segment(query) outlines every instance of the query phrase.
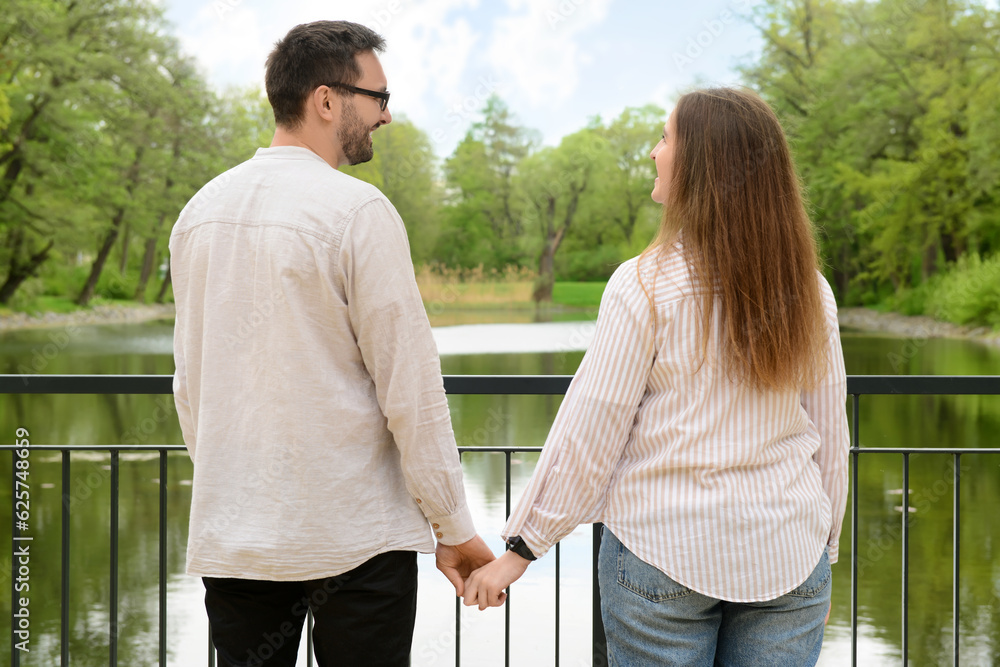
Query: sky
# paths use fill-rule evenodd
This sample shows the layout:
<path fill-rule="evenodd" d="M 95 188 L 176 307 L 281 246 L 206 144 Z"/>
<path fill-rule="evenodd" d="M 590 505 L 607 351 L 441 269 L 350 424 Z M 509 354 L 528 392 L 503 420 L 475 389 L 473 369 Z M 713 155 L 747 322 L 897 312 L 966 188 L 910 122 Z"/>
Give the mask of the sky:
<path fill-rule="evenodd" d="M 403 115 L 427 133 L 438 156 L 448 156 L 478 116 L 490 94 L 500 95 L 522 125 L 539 131 L 546 145 L 555 145 L 564 136 L 584 127 L 595 115 L 609 121 L 628 107 L 654 103 L 669 111 L 680 92 L 696 85 L 741 84 L 736 66 L 751 61 L 760 50 L 761 39 L 747 19 L 755 0 L 443 0 L 159 0 L 184 51 L 197 59 L 204 74 L 215 87 L 263 85 L 265 58 L 275 42 L 296 24 L 317 20 L 345 19 L 361 23 L 384 35 L 388 46 L 380 58 L 388 79 L 391 112 Z"/>

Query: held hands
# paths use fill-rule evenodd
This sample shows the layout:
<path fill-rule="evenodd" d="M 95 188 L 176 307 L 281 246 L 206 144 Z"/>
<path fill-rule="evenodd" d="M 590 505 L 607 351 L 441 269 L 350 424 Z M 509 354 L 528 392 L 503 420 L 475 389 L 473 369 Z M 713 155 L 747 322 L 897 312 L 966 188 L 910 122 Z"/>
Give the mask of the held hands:
<path fill-rule="evenodd" d="M 480 610 L 503 605 L 506 599 L 505 589 L 521 577 L 531 562 L 511 551 L 507 551 L 497 559 L 471 573 L 465 583 L 463 601 L 466 606 L 478 605 Z"/>
<path fill-rule="evenodd" d="M 473 571 L 495 560 L 495 556 L 479 535 L 464 543 L 457 545 L 446 545 L 438 543 L 436 550 L 436 566 L 449 580 L 455 586 L 457 596 L 463 596 L 465 588 L 465 580 L 469 578 Z"/>

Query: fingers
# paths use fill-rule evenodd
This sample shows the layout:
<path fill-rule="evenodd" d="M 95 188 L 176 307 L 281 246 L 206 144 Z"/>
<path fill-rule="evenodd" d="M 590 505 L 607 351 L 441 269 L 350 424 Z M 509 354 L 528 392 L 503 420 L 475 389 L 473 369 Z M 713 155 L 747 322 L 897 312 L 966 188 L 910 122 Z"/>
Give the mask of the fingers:
<path fill-rule="evenodd" d="M 505 603 L 507 596 L 504 591 L 492 591 L 487 587 L 479 587 L 475 583 L 469 582 L 466 586 L 466 593 L 463 598 L 463 604 L 466 606 L 478 606 L 479 610 L 482 611 L 490 607 L 500 607 Z"/>

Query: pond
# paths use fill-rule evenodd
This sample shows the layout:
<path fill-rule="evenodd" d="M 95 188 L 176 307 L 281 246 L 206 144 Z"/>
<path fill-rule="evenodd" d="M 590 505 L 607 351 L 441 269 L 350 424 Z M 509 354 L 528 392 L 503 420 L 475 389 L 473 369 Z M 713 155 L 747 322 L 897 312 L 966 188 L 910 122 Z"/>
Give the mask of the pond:
<path fill-rule="evenodd" d="M 864 665 L 898 665 L 901 660 L 901 456 L 885 454 L 864 454 L 859 470 L 859 660 Z M 949 455 L 910 456 L 910 557 L 909 656 L 911 665 L 951 664 L 951 593 L 952 477 Z M 594 331 L 587 314 L 566 316 L 572 321 L 532 323 L 530 315 L 519 313 L 520 323 L 510 323 L 509 313 L 442 314 L 436 333 L 445 374 L 573 374 Z M 183 444 L 169 396 L 0 396 L 0 435 L 10 444 L 18 427 L 29 429 L 32 444 Z M 962 458 L 961 647 L 963 664 L 1000 664 L 1000 512 L 1000 456 L 966 455 Z M 121 472 L 119 609 L 119 665 L 156 665 L 158 617 L 158 454 L 122 454 Z M 154 322 L 135 325 L 78 327 L 0 333 L 0 373 L 171 374 L 172 323 Z M 70 557 L 71 653 L 73 665 L 107 664 L 109 576 L 109 455 L 79 451 L 72 456 L 72 545 Z M 944 446 L 994 447 L 1000 428 L 1000 397 L 872 396 L 861 400 L 860 430 L 863 447 Z M 31 653 L 22 654 L 22 666 L 58 664 L 60 567 L 60 455 L 38 452 L 31 455 Z M 206 665 L 207 627 L 200 581 L 183 574 L 192 466 L 185 452 L 168 456 L 168 629 L 170 665 Z M 849 374 L 1000 374 L 1000 350 L 964 340 L 909 340 L 844 332 L 843 341 Z M 558 396 L 450 396 L 449 403 L 459 445 L 542 445 L 562 398 Z M 548 556 L 532 566 L 511 592 L 511 663 L 536 665 L 555 664 L 555 559 Z M 589 665 L 591 629 L 591 527 L 575 531 L 561 545 L 560 661 L 565 665 Z M 453 589 L 434 568 L 432 556 L 420 556 L 419 611 L 413 646 L 413 665 L 454 665 L 455 601 Z M 463 458 L 468 494 L 478 529 L 498 554 L 505 513 L 505 463 L 503 454 L 469 453 Z M 834 566 L 834 606 L 820 665 L 850 664 L 850 518 L 848 514 L 839 563 Z M 461 645 L 464 665 L 503 665 L 504 613 L 500 608 L 481 613 L 463 608 Z M 519 498 L 538 455 L 515 454 L 511 460 L 513 500 Z M 10 482 L 0 486 L 0 543 L 10 544 Z M 0 559 L 0 583 L 10 586 L 9 550 Z M 0 457 L 0 475 L 11 480 L 11 457 Z M 9 614 L 9 595 L 0 595 L 0 613 Z M 9 655 L 9 636 L 0 640 L 0 655 Z"/>

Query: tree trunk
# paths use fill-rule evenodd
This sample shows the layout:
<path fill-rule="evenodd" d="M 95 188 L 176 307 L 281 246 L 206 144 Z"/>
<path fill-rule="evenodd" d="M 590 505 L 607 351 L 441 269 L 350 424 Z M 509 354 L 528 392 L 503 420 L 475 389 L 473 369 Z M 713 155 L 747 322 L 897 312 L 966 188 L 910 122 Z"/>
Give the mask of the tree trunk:
<path fill-rule="evenodd" d="M 562 224 L 556 230 L 553 226 L 556 198 L 549 194 L 546 215 L 546 237 L 539 260 L 539 273 L 532 299 L 538 304 L 552 301 L 552 292 L 554 284 L 554 257 L 574 219 L 580 196 L 586 188 L 586 180 L 580 187 L 571 189 L 571 195 Z"/>
<path fill-rule="evenodd" d="M 551 302 L 554 279 L 554 258 L 556 247 L 553 242 L 555 238 L 555 233 L 553 222 L 555 211 L 556 197 L 548 194 L 546 208 L 544 213 L 545 219 L 545 227 L 546 237 L 539 258 L 539 264 L 538 275 L 532 297 L 536 304 L 540 304 L 544 302 Z"/>
<path fill-rule="evenodd" d="M 125 215 L 125 206 L 121 206 L 116 212 L 113 218 L 111 227 L 106 234 L 98 255 L 94 262 L 89 276 L 81 292 L 76 301 L 77 305 L 86 306 L 92 298 L 101 273 L 120 232 Z M 136 151 L 134 159 L 128 170 L 126 190 L 127 196 L 131 196 L 139 180 L 141 160 L 144 153 L 144 149 L 141 145 Z"/>
<path fill-rule="evenodd" d="M 171 272 L 168 263 L 168 268 L 165 276 L 162 282 L 156 298 L 155 303 L 162 304 L 164 300 L 166 292 L 171 283 Z"/>
<path fill-rule="evenodd" d="M 545 244 L 542 251 L 539 262 L 539 273 L 533 294 L 533 300 L 540 305 L 543 302 L 551 302 L 554 283 L 554 259 L 555 249 L 552 243 L 552 239 L 548 239 Z"/>
<path fill-rule="evenodd" d="M 122 207 L 116 214 L 112 222 L 112 226 L 107 232 L 87 280 L 75 303 L 81 306 L 87 306 L 94 294 L 97 283 L 117 238 L 125 211 Z"/>
<path fill-rule="evenodd" d="M 157 240 L 167 215 L 166 212 L 161 212 L 153 229 L 150 237 L 146 239 L 145 250 L 142 267 L 134 299 L 145 304 L 145 294 L 147 285 L 155 265 Z M 181 151 L 180 136 L 175 136 L 173 143 L 172 163 L 164 184 L 164 194 L 168 196 L 173 186 L 174 182 L 170 174 L 179 162 Z M 169 283 L 169 270 L 157 296 L 156 302 L 161 304 L 166 287 Z"/>
<path fill-rule="evenodd" d="M 141 303 L 146 303 L 145 293 L 147 285 L 155 264 L 157 243 L 155 236 L 146 239 L 143 261 L 138 283 L 134 297 L 135 300 Z"/>
<path fill-rule="evenodd" d="M 7 277 L 0 289 L 0 304 L 7 304 L 11 298 L 24 281 L 33 276 L 37 270 L 47 259 L 54 244 L 54 240 L 49 240 L 48 244 L 39 252 L 29 256 L 27 263 L 21 264 L 18 259 L 24 240 L 24 231 L 16 228 L 9 233 L 14 236 L 9 240 L 12 247 Z"/>
<path fill-rule="evenodd" d="M 124 277 L 126 273 L 128 265 L 128 260 L 131 231 L 131 225 L 126 222 L 122 235 L 122 241 L 121 254 L 119 268 L 119 273 Z"/>

